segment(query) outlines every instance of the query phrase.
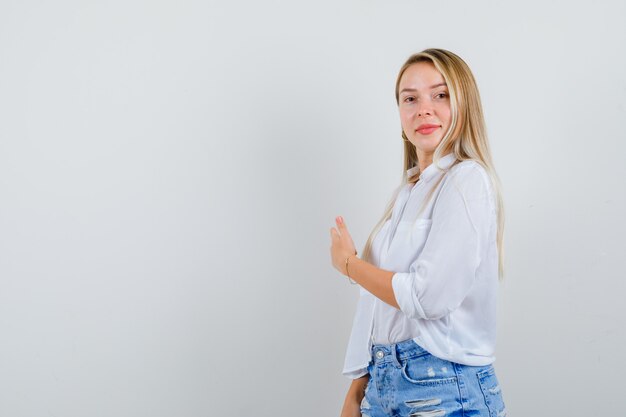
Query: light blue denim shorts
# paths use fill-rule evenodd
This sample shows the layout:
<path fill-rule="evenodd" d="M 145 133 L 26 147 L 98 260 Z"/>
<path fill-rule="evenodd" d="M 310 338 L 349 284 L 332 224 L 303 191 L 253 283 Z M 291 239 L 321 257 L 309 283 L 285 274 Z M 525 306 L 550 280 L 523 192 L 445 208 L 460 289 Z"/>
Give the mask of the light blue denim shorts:
<path fill-rule="evenodd" d="M 368 366 L 369 380 L 361 406 L 362 417 L 438 417 L 475 416 L 504 417 L 506 413 L 500 387 L 493 366 L 467 366 L 441 359 L 430 354 L 411 339 L 397 344 L 372 346 L 372 360 Z"/>

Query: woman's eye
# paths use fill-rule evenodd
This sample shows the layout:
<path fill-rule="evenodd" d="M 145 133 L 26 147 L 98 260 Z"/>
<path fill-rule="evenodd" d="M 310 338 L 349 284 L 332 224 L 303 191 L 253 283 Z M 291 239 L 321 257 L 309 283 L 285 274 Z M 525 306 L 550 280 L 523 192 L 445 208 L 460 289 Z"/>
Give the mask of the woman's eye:
<path fill-rule="evenodd" d="M 447 97 L 447 93 L 443 92 L 441 92 L 437 94 L 436 95 L 437 98 L 442 98 L 442 99 Z"/>
<path fill-rule="evenodd" d="M 408 96 L 410 97 L 405 97 L 404 101 L 408 103 L 412 102 L 414 101 L 414 97 Z"/>

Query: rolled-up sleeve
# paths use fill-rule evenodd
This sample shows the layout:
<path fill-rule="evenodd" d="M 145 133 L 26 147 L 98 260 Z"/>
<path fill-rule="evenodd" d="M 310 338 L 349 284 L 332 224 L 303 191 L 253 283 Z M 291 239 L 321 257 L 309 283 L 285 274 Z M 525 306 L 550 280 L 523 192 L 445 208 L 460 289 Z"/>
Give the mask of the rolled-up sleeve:
<path fill-rule="evenodd" d="M 408 272 L 398 272 L 393 275 L 392 282 L 393 291 L 401 311 L 411 318 L 438 319 L 447 315 L 460 305 L 474 284 L 487 240 L 494 238 L 496 210 L 489 178 L 481 165 L 474 163 L 463 166 L 458 166 L 447 174 L 442 182 L 434 204 L 431 229 L 421 252 L 411 264 Z"/>

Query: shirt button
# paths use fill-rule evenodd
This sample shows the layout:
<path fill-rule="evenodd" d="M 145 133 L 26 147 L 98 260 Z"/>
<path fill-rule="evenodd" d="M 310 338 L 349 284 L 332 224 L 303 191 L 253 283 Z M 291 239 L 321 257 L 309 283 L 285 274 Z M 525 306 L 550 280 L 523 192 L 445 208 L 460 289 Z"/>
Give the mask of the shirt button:
<path fill-rule="evenodd" d="M 377 354 L 375 354 L 378 359 L 382 359 L 384 356 L 384 352 L 381 350 L 380 350 L 375 353 Z"/>

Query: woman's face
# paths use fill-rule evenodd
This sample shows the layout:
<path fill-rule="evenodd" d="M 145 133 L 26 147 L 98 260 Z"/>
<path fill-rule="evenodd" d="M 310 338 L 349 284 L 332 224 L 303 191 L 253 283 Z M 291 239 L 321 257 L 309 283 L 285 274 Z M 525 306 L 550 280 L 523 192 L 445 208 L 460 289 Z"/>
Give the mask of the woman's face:
<path fill-rule="evenodd" d="M 418 158 L 431 157 L 449 127 L 451 118 L 450 102 L 448 89 L 443 77 L 431 62 L 419 62 L 408 67 L 402 75 L 399 85 L 399 109 L 403 131 L 408 139 L 416 148 Z"/>

